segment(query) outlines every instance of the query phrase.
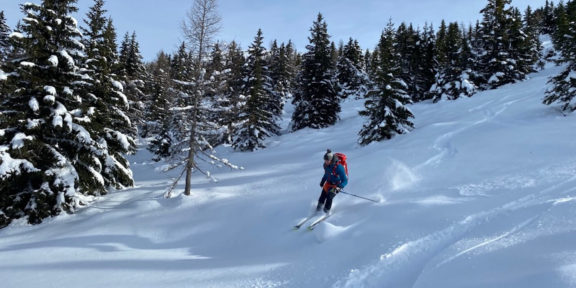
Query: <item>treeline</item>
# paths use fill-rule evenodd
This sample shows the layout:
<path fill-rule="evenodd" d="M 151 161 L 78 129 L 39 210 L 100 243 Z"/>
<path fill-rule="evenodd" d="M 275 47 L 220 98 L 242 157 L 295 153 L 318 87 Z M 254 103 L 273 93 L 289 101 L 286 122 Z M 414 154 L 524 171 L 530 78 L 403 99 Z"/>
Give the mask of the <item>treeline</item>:
<path fill-rule="evenodd" d="M 289 116 L 292 120 L 288 133 L 307 128 L 318 129 L 336 124 L 345 99 L 357 99 L 365 102 L 365 109 L 359 112 L 367 120 L 358 134 L 358 141 L 362 146 L 414 130 L 413 115 L 407 104 L 423 101 L 437 102 L 473 96 L 477 92 L 524 80 L 548 59 L 568 62 L 567 70 L 550 80 L 553 88 L 546 93 L 545 104 L 561 103 L 563 111 L 574 111 L 576 106 L 572 101 L 575 89 L 576 5 L 573 1 L 520 11 L 512 6 L 510 0 L 489 0 L 481 11 L 482 19 L 471 26 L 444 22 L 438 27 L 387 23 L 376 47 L 364 51 L 353 37 L 338 44 L 330 39 L 327 23 L 320 13 L 313 23 L 305 52 L 296 51 L 291 42 L 281 43 L 275 40 L 266 48 L 263 31 L 258 30 L 250 46 L 245 51 L 236 43 L 215 42 L 206 53 L 198 53 L 193 41 L 184 42 L 174 54 L 160 52 L 153 62 L 143 63 L 135 33 L 126 34 L 120 46 L 116 44 L 117 35 L 111 18 L 107 17 L 103 0 L 96 0 L 80 27 L 71 14 L 77 10 L 74 0 L 45 1 L 40 4 L 23 4 L 24 17 L 14 30 L 5 24 L 4 14 L 0 13 L 0 227 L 7 225 L 14 219 L 25 217 L 30 223 L 39 223 L 45 218 L 64 212 L 71 213 L 97 196 L 104 195 L 111 188 L 121 188 L 133 185 L 133 176 L 125 155 L 134 151 L 136 137 L 147 139 L 157 161 L 163 159 L 178 167 L 191 164 L 190 154 L 209 164 L 234 166 L 225 159 L 219 159 L 212 151 L 217 145 L 227 145 L 238 151 L 252 151 L 266 147 L 268 137 L 281 134 L 280 120 Z M 539 38 L 543 34 L 551 35 L 559 55 L 543 55 Z M 288 116 L 285 104 L 293 103 L 294 112 Z M 204 172 L 194 163 L 196 171 Z"/>
<path fill-rule="evenodd" d="M 32 224 L 39 223 L 45 218 L 65 212 L 72 213 L 95 197 L 106 194 L 110 188 L 118 189 L 133 186 L 133 176 L 125 156 L 135 151 L 136 145 L 134 140 L 137 135 L 137 122 L 142 110 L 138 98 L 143 96 L 144 83 L 141 77 L 146 70 L 142 61 L 135 35 L 126 36 L 119 50 L 116 43 L 116 34 L 112 21 L 105 15 L 104 0 L 96 0 L 86 17 L 82 28 L 70 14 L 77 11 L 74 0 L 44 1 L 40 4 L 27 3 L 21 5 L 24 16 L 13 32 L 5 23 L 4 13 L 0 14 L 0 227 L 7 225 L 14 219 L 25 218 Z"/>

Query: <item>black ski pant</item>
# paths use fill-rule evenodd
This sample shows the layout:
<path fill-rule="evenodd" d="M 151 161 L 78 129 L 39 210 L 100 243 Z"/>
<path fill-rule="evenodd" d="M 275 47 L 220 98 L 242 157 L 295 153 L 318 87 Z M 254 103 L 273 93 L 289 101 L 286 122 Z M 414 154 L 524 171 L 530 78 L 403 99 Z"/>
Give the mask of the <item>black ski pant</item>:
<path fill-rule="evenodd" d="M 323 209 L 322 208 L 322 206 L 324 206 L 324 210 L 325 212 L 330 211 L 332 204 L 333 198 L 337 195 L 334 193 L 332 193 L 324 191 L 324 189 L 323 189 L 320 196 L 318 200 L 317 210 Z"/>

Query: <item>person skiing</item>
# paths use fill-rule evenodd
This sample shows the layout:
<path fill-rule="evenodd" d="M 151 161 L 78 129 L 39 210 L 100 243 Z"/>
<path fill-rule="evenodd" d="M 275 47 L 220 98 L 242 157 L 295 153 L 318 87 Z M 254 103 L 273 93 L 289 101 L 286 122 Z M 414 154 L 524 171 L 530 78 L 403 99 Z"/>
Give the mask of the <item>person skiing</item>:
<path fill-rule="evenodd" d="M 322 210 L 329 215 L 334 197 L 347 185 L 348 179 L 345 167 L 342 165 L 338 156 L 333 154 L 331 150 L 327 148 L 327 151 L 324 155 L 324 175 L 320 183 L 322 189 L 316 210 L 318 212 Z"/>

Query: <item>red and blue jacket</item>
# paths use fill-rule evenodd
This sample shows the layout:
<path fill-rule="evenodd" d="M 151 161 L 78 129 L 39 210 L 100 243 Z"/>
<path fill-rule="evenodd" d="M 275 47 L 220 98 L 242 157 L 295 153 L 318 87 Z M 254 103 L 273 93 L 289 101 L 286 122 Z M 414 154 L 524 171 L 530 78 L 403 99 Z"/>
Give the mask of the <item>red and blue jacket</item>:
<path fill-rule="evenodd" d="M 321 183 L 323 183 L 323 190 L 328 191 L 334 187 L 344 188 L 348 182 L 348 178 L 346 174 L 345 169 L 342 164 L 336 163 L 331 163 L 327 165 L 324 164 L 325 173 L 322 179 Z"/>

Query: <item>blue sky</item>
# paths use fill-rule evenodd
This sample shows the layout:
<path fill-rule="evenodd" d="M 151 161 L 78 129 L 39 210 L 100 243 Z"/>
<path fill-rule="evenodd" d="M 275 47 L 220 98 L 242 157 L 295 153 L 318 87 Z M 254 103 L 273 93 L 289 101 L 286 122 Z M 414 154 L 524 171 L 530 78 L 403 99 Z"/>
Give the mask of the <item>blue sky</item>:
<path fill-rule="evenodd" d="M 234 40 L 240 43 L 243 48 L 247 48 L 253 40 L 258 29 L 262 29 L 265 43 L 269 44 L 274 38 L 281 42 L 291 40 L 299 51 L 304 51 L 312 24 L 319 12 L 323 14 L 328 26 L 328 31 L 334 42 L 346 41 L 351 37 L 358 40 L 363 49 L 372 49 L 376 44 L 382 30 L 391 18 L 396 25 L 402 22 L 411 23 L 421 27 L 426 23 L 432 23 L 436 29 L 439 25 L 442 19 L 451 22 L 455 21 L 466 24 L 473 23 L 481 16 L 479 12 L 486 4 L 486 0 L 218 0 L 219 12 L 222 18 L 222 29 L 217 39 L 228 41 Z M 145 61 L 153 60 L 160 50 L 170 53 L 174 52 L 183 39 L 180 26 L 192 4 L 192 0 L 107 0 L 105 7 L 113 20 L 120 38 L 127 32 L 136 31 Z M 26 2 L 40 3 L 40 0 L 0 0 L 0 10 L 4 10 L 9 24 L 12 28 L 23 15 L 19 9 L 19 4 Z M 543 6 L 546 0 L 513 0 L 512 5 L 524 11 L 528 4 L 534 8 Z M 93 0 L 78 0 L 78 6 L 80 10 L 76 16 L 81 24 L 85 15 L 93 4 Z"/>

